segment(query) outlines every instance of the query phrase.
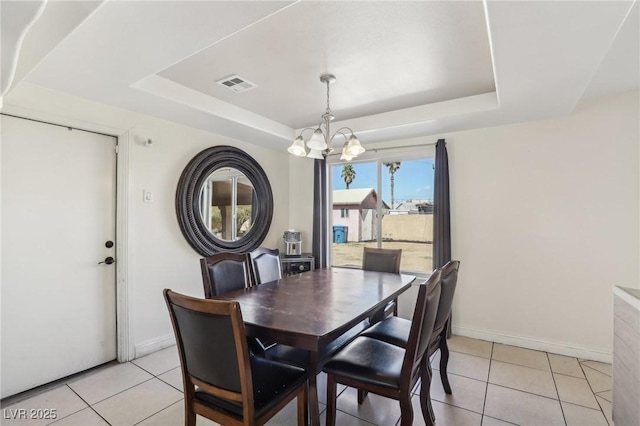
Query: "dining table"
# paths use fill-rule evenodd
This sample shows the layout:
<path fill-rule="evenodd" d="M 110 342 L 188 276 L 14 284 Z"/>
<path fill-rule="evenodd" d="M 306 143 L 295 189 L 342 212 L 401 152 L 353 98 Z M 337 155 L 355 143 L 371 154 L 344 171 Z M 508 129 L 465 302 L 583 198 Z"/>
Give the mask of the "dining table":
<path fill-rule="evenodd" d="M 332 267 L 284 277 L 280 279 L 221 295 L 219 299 L 239 301 L 247 336 L 253 337 L 309 351 L 309 413 L 312 426 L 319 426 L 320 420 L 317 386 L 317 376 L 320 372 L 319 353 L 333 341 L 410 288 L 416 276 L 346 268 Z"/>

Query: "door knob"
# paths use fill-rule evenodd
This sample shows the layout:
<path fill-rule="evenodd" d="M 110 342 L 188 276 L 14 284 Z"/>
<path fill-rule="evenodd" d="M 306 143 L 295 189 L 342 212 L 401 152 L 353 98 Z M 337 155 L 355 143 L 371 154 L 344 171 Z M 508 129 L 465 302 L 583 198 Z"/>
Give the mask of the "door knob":
<path fill-rule="evenodd" d="M 109 256 L 110 257 L 106 257 L 104 261 L 97 263 L 100 264 L 104 264 L 102 263 L 109 265 L 114 263 L 115 261 L 115 259 L 113 257 Z"/>

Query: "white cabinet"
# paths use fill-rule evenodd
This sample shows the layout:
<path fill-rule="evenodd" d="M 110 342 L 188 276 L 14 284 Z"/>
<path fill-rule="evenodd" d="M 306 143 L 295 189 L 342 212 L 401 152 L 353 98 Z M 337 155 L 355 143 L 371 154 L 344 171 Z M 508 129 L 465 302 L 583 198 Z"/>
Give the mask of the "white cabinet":
<path fill-rule="evenodd" d="M 640 289 L 633 289 L 621 287 L 614 287 L 614 340 L 613 363 L 613 419 L 616 425 L 640 425 L 640 294 Z"/>

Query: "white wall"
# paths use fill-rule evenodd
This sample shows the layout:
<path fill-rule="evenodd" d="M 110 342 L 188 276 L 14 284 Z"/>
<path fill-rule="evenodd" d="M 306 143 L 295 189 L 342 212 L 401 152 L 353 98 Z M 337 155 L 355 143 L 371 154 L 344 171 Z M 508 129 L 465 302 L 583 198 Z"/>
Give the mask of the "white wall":
<path fill-rule="evenodd" d="M 610 354 L 612 350 L 612 285 L 638 283 L 639 250 L 638 245 L 638 144 L 638 92 L 632 92 L 598 99 L 580 106 L 572 115 L 558 119 L 471 131 L 447 135 L 451 167 L 451 185 L 454 256 L 462 260 L 460 286 L 455 305 L 455 325 L 469 332 L 486 332 Z"/>
<path fill-rule="evenodd" d="M 132 333 L 137 355 L 140 355 L 171 342 L 172 330 L 161 291 L 166 288 L 202 297 L 202 286 L 198 254 L 190 247 L 180 232 L 174 207 L 175 191 L 180 174 L 190 159 L 203 149 L 220 144 L 232 145 L 244 150 L 261 164 L 269 178 L 274 197 L 274 214 L 270 232 L 264 242 L 265 246 L 280 247 L 282 243 L 282 232 L 289 227 L 289 154 L 190 128 L 170 122 L 91 102 L 72 96 L 28 85 L 22 85 L 5 100 L 4 111 L 64 124 L 116 134 L 130 132 L 129 170 L 129 285 L 132 290 Z M 142 203 L 142 189 L 152 191 L 153 203 Z M 143 145 L 142 140 L 153 138 L 153 146 L 148 148 Z"/>
<path fill-rule="evenodd" d="M 571 115 L 556 119 L 453 133 L 424 138 L 432 142 L 445 137 L 448 146 L 451 185 L 453 257 L 462 261 L 454 309 L 453 330 L 461 334 L 557 352 L 609 360 L 612 349 L 612 285 L 639 286 L 639 164 L 638 91 L 595 99 L 580 106 Z M 291 190 L 291 219 L 306 217 L 308 195 L 297 196 L 297 188 L 303 184 L 299 180 Z M 309 223 L 296 226 L 309 227 Z"/>
<path fill-rule="evenodd" d="M 152 149 L 135 143 L 130 150 L 131 201 L 133 208 L 129 223 L 132 234 L 130 243 L 133 272 L 131 284 L 135 289 L 135 339 L 138 344 L 172 333 L 161 290 L 166 287 L 197 296 L 202 297 L 202 282 L 199 263 L 200 256 L 188 245 L 179 228 L 175 212 L 175 192 L 180 175 L 186 165 L 198 152 L 211 146 L 223 144 L 237 146 L 255 158 L 265 170 L 271 184 L 274 197 L 274 213 L 270 231 L 263 245 L 270 247 L 280 247 L 282 243 L 282 232 L 288 228 L 289 219 L 288 214 L 289 199 L 288 186 L 288 153 L 258 147 L 201 131 L 154 119 L 138 124 L 132 133 L 136 136 L 154 135 Z M 142 189 L 153 191 L 153 203 L 142 203 Z"/>
<path fill-rule="evenodd" d="M 297 157 L 289 154 L 289 173 L 291 178 L 289 185 L 290 204 L 289 207 L 289 227 L 301 231 L 303 240 L 302 251 L 308 253 L 312 252 L 313 222 L 313 209 L 314 193 L 313 189 L 314 171 L 314 160 L 304 157 Z"/>

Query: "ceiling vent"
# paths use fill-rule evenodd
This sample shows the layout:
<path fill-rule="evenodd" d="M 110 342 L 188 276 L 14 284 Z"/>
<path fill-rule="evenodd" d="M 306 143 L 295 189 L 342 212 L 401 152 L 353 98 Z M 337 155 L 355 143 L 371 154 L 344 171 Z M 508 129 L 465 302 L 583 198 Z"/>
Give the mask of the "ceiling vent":
<path fill-rule="evenodd" d="M 237 75 L 232 75 L 216 82 L 236 93 L 242 93 L 257 87 L 257 85 Z"/>

